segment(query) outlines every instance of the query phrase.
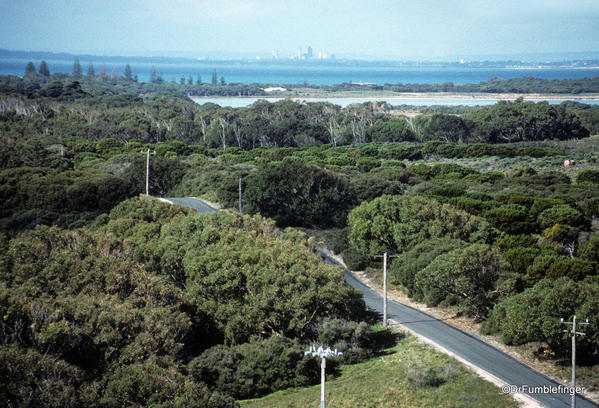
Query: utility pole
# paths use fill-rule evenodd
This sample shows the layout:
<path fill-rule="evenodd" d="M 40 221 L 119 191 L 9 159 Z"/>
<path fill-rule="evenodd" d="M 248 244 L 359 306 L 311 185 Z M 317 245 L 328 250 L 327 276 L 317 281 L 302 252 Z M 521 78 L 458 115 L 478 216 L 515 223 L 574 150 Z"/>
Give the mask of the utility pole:
<path fill-rule="evenodd" d="M 390 255 L 386 252 L 382 255 L 377 255 L 374 257 L 383 257 L 383 290 L 384 294 L 383 301 L 383 325 L 387 327 L 387 261 L 388 257 L 396 257 L 399 255 Z"/>
<path fill-rule="evenodd" d="M 576 331 L 576 327 L 577 323 L 576 317 L 574 314 L 572 322 L 564 321 L 562 317 L 559 321 L 563 324 L 570 325 L 572 326 L 571 330 L 563 330 L 567 333 L 570 333 L 571 337 L 572 347 L 572 353 L 571 385 L 572 389 L 571 396 L 571 408 L 576 408 L 576 365 L 575 361 L 576 351 L 576 334 L 583 336 L 586 334 L 584 333 Z M 589 323 L 587 318 L 585 322 L 578 322 L 579 325 L 588 325 Z"/>
<path fill-rule="evenodd" d="M 147 152 L 146 174 L 146 196 L 149 196 L 149 173 L 150 153 L 150 149 L 148 149 Z"/>
<path fill-rule="evenodd" d="M 240 176 L 239 181 L 239 212 L 241 215 L 242 211 L 242 179 Z"/>
<path fill-rule="evenodd" d="M 308 355 L 317 356 L 321 358 L 321 403 L 320 407 L 325 408 L 325 383 L 326 377 L 325 373 L 326 365 L 326 357 L 334 357 L 342 355 L 342 353 L 337 351 L 337 349 L 331 350 L 329 346 L 325 350 L 321 345 L 317 349 L 312 345 L 309 350 L 303 354 Z"/>

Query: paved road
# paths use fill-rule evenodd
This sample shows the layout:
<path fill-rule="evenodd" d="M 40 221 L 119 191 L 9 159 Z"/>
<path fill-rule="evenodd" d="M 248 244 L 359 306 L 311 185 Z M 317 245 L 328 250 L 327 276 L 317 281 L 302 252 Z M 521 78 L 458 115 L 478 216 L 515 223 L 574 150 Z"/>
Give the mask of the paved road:
<path fill-rule="evenodd" d="M 199 213 L 210 212 L 214 212 L 219 211 L 203 201 L 198 199 L 192 198 L 177 198 L 167 197 L 166 200 L 178 204 L 196 209 Z"/>
<path fill-rule="evenodd" d="M 559 384 L 526 366 L 499 350 L 429 315 L 425 313 L 394 301 L 388 300 L 388 317 L 442 346 L 455 354 L 488 372 L 508 384 L 513 385 L 532 387 L 558 387 Z M 365 285 L 351 274 L 346 272 L 345 280 L 353 287 L 361 291 L 367 306 L 382 314 L 382 296 Z M 533 393 L 526 393 L 545 406 L 552 408 L 569 408 L 571 398 L 569 394 Z M 167 198 L 169 201 L 197 209 L 200 212 L 213 212 L 219 211 L 200 200 L 192 198 Z M 593 402 L 577 396 L 577 408 L 589 408 L 598 407 Z M 329 263 L 337 263 L 332 259 L 327 257 L 323 254 Z"/>
<path fill-rule="evenodd" d="M 388 300 L 388 317 L 442 346 L 448 350 L 497 377 L 507 384 L 532 387 L 557 387 L 559 384 L 529 368 L 503 352 L 445 323 L 425 313 L 394 301 Z M 367 305 L 382 314 L 382 296 L 365 285 L 350 273 L 346 273 L 345 279 L 351 286 L 361 291 Z M 571 396 L 567 394 L 526 393 L 546 407 L 566 408 L 570 406 Z M 577 408 L 585 408 L 598 407 L 593 403 L 577 396 Z"/>

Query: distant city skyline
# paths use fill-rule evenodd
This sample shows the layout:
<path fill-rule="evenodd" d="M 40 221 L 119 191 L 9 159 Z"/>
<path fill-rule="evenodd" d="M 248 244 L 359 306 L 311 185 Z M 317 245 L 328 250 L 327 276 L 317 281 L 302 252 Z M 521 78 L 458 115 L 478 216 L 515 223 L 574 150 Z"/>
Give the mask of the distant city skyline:
<path fill-rule="evenodd" d="M 273 58 L 272 50 L 277 50 L 279 60 L 296 54 L 298 46 L 304 47 L 299 59 L 312 47 L 312 58 L 334 54 L 339 58 L 413 60 L 420 59 L 444 61 L 448 60 L 519 59 L 526 55 L 559 55 L 577 58 L 596 58 L 599 51 L 599 0 L 528 0 L 523 2 L 519 0 L 456 0 L 449 2 L 438 0 L 355 0 L 350 3 L 338 0 L 323 2 L 312 0 L 222 0 L 218 2 L 203 0 L 130 0 L 125 2 L 113 0 L 30 0 L 26 2 L 0 1 L 0 48 L 15 50 L 65 52 L 76 54 L 145 56 L 169 56 L 217 58 Z"/>

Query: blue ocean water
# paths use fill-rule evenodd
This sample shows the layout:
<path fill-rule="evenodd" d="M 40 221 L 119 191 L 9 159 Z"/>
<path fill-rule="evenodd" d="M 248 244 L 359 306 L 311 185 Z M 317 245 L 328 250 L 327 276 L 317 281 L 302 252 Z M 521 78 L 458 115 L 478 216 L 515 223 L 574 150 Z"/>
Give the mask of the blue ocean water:
<path fill-rule="evenodd" d="M 209 82 L 215 69 L 218 78 L 223 77 L 227 83 L 297 84 L 306 83 L 321 85 L 330 85 L 348 82 L 360 82 L 381 84 L 410 83 L 428 84 L 450 82 L 457 84 L 485 82 L 493 78 L 508 79 L 522 77 L 533 77 L 545 79 L 566 79 L 587 78 L 599 76 L 599 68 L 578 69 L 574 68 L 549 68 L 527 69 L 497 68 L 478 68 L 454 66 L 448 67 L 429 66 L 415 67 L 401 67 L 360 63 L 349 65 L 327 63 L 321 64 L 300 62 L 283 64 L 267 62 L 215 61 L 198 61 L 188 60 L 184 62 L 167 63 L 135 62 L 130 63 L 133 73 L 138 75 L 139 81 L 148 82 L 153 67 L 162 72 L 163 79 L 168 82 L 174 80 L 178 82 L 182 76 L 187 79 L 191 75 L 195 83 L 199 74 L 204 82 Z M 28 60 L 13 58 L 0 58 L 0 74 L 22 76 Z M 46 60 L 51 72 L 72 72 L 73 60 Z M 111 74 L 114 66 L 119 74 L 123 73 L 126 62 L 122 60 L 114 62 L 106 59 L 105 63 L 107 74 Z M 100 69 L 102 60 L 93 60 L 93 64 L 96 74 Z M 87 73 L 88 61 L 81 59 L 83 73 Z M 34 60 L 35 67 L 39 67 L 39 61 Z"/>

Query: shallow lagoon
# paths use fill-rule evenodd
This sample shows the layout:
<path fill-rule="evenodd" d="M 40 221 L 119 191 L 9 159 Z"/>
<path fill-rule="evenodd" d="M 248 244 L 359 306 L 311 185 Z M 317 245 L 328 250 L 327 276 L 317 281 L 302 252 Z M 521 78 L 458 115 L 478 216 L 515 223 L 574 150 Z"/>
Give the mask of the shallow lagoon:
<path fill-rule="evenodd" d="M 350 104 L 379 101 L 383 101 L 395 106 L 400 105 L 428 106 L 435 105 L 443 105 L 452 106 L 463 105 L 467 106 L 488 105 L 494 104 L 500 100 L 511 100 L 508 99 L 466 98 L 425 98 L 371 97 L 358 98 L 356 97 L 320 97 L 318 98 L 290 98 L 296 101 L 315 102 L 329 102 L 344 107 Z M 269 97 L 193 97 L 192 100 L 198 104 L 211 103 L 217 104 L 221 106 L 231 107 L 235 108 L 248 106 L 260 99 L 266 100 L 270 102 L 280 101 L 285 98 Z M 564 98 L 565 99 L 547 99 L 546 101 L 551 104 L 558 104 L 570 100 L 576 100 Z M 588 99 L 575 101 L 595 105 L 599 105 L 599 99 Z M 542 101 L 539 99 L 530 99 L 536 102 Z"/>

